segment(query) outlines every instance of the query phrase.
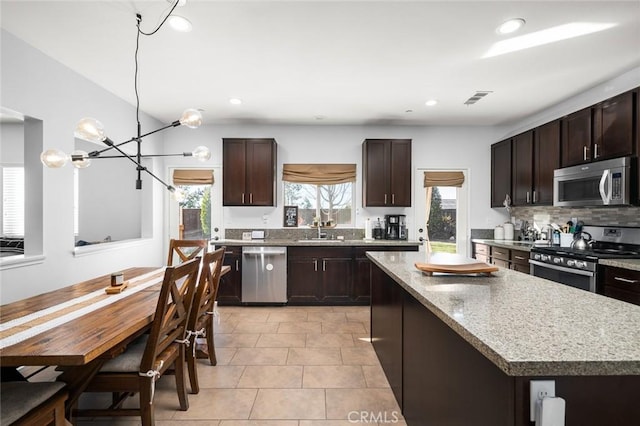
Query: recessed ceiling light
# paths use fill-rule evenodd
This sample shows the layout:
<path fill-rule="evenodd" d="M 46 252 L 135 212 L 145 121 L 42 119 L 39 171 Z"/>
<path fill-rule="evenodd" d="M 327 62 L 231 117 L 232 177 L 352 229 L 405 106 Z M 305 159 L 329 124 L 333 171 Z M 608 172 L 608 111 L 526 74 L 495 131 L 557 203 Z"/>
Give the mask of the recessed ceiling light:
<path fill-rule="evenodd" d="M 192 29 L 192 25 L 190 21 L 185 18 L 181 16 L 175 15 L 171 15 L 169 18 L 169 23 L 172 28 L 177 31 L 182 32 L 190 32 Z"/>
<path fill-rule="evenodd" d="M 238 98 L 230 98 L 228 102 L 234 105 L 238 105 L 242 104 L 242 100 Z"/>
<path fill-rule="evenodd" d="M 435 106 L 438 102 L 437 100 L 433 99 L 426 101 L 425 104 L 427 106 Z"/>
<path fill-rule="evenodd" d="M 512 33 L 516 31 L 522 27 L 527 22 L 521 18 L 515 18 L 506 21 L 498 27 L 496 31 L 500 34 L 507 34 Z"/>
<path fill-rule="evenodd" d="M 611 28 L 617 25 L 616 23 L 599 23 L 575 22 L 554 27 L 501 41 L 494 43 L 487 53 L 482 58 L 492 57 L 512 52 L 555 42 L 601 31 Z"/>

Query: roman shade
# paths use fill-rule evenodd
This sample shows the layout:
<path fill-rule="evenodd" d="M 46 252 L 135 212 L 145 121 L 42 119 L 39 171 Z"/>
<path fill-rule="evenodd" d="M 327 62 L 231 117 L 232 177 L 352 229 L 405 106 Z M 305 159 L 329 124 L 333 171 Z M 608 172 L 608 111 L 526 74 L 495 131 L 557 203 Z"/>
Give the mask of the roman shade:
<path fill-rule="evenodd" d="M 283 181 L 305 184 L 326 185 L 330 185 L 351 182 L 355 182 L 356 178 L 356 164 L 283 164 Z"/>
<path fill-rule="evenodd" d="M 457 171 L 428 171 L 424 173 L 424 186 L 425 188 L 441 186 L 446 187 L 461 187 L 464 182 L 464 176 L 463 172 Z"/>
<path fill-rule="evenodd" d="M 173 171 L 173 183 L 176 185 L 204 185 L 208 184 L 210 185 L 214 183 L 213 170 L 207 169 L 177 169 Z"/>

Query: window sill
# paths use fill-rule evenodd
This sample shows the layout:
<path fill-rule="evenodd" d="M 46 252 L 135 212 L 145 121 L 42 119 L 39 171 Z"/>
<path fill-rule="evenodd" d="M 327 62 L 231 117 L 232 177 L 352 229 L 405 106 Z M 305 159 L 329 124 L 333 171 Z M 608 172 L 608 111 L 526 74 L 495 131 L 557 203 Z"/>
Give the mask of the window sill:
<path fill-rule="evenodd" d="M 4 270 L 23 267 L 44 263 L 45 255 L 18 255 L 16 256 L 8 256 L 0 259 L 0 270 Z"/>
<path fill-rule="evenodd" d="M 150 242 L 152 238 L 142 238 L 138 239 L 134 239 L 118 241 L 107 243 L 103 243 L 87 245 L 74 248 L 73 253 L 74 257 L 80 257 L 93 255 L 106 252 L 107 251 L 120 250 L 126 248 L 142 245 Z"/>

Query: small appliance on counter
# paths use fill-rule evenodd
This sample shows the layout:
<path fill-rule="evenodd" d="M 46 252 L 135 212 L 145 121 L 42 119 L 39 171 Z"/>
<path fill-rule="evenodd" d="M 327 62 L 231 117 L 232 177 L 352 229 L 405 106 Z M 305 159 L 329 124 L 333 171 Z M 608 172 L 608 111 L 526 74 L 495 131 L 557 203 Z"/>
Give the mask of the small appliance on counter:
<path fill-rule="evenodd" d="M 386 225 L 385 234 L 385 239 L 390 240 L 407 240 L 406 219 L 406 215 L 385 215 L 385 221 Z"/>
<path fill-rule="evenodd" d="M 374 226 L 372 231 L 374 239 L 379 240 L 384 238 L 385 231 L 382 223 L 381 222 L 380 218 L 378 218 L 377 221 Z"/>

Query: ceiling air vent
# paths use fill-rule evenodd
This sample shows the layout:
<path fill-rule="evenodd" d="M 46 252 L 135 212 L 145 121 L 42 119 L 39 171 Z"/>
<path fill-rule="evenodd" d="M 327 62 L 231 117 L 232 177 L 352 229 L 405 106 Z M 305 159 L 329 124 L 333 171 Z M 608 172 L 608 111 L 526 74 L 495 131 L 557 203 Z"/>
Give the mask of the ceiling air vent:
<path fill-rule="evenodd" d="M 470 105 L 474 104 L 481 99 L 490 93 L 492 93 L 492 91 L 477 91 L 477 92 L 463 103 L 466 105 Z"/>

